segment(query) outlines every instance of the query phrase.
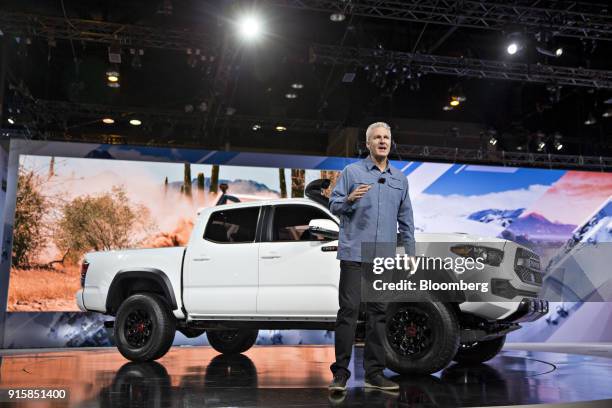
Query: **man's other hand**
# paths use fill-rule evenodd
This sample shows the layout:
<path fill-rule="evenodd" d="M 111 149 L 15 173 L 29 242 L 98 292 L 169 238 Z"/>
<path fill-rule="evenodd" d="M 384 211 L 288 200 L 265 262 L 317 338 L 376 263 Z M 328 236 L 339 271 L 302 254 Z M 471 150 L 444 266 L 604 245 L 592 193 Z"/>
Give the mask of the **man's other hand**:
<path fill-rule="evenodd" d="M 367 184 L 363 184 L 359 186 L 352 192 L 350 194 L 348 197 L 348 201 L 352 203 L 363 197 L 369 190 L 372 186 Z"/>

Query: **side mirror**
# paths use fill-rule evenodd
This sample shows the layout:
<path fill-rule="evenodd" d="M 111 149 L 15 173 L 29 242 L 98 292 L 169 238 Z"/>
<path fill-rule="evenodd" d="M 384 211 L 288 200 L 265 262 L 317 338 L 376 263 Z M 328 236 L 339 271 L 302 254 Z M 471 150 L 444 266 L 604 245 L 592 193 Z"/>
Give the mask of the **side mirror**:
<path fill-rule="evenodd" d="M 321 236 L 326 239 L 333 240 L 337 240 L 339 233 L 339 227 L 334 221 L 327 219 L 314 219 L 309 222 L 309 229 L 310 233 L 316 235 Z"/>

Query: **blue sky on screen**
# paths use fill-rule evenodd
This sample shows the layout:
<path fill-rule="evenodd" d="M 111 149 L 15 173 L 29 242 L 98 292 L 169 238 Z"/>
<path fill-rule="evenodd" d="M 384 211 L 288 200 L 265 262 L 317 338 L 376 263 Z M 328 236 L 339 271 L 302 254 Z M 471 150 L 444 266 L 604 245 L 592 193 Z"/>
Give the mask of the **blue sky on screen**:
<path fill-rule="evenodd" d="M 561 170 L 534 169 L 503 167 L 463 165 L 455 164 L 424 191 L 428 194 L 443 195 L 460 195 L 464 196 L 481 195 L 512 190 L 526 189 L 533 185 L 551 185 L 564 175 L 567 171 Z"/>

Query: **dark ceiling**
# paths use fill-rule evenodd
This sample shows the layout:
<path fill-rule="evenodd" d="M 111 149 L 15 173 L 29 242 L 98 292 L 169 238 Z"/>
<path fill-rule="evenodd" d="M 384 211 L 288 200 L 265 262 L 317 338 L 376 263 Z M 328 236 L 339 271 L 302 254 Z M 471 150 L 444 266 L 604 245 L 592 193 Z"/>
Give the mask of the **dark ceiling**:
<path fill-rule="evenodd" d="M 43 134 L 75 140 L 113 134 L 130 143 L 193 145 L 204 147 L 315 153 L 323 154 L 329 151 L 329 128 L 364 128 L 373 120 L 383 120 L 393 124 L 399 143 L 456 146 L 484 144 L 492 133 L 500 140 L 495 149 L 537 151 L 538 137 L 548 142 L 543 152 L 612 156 L 612 120 L 604 115 L 612 106 L 604 102 L 612 98 L 612 90 L 573 86 L 540 83 L 414 73 L 409 80 L 399 66 L 362 67 L 318 64 L 309 51 L 314 43 L 500 61 L 612 70 L 612 41 L 554 37 L 565 50 L 560 58 L 547 57 L 535 51 L 537 28 L 514 26 L 501 31 L 367 17 L 347 14 L 345 22 L 331 22 L 330 13 L 278 7 L 267 2 L 178 0 L 70 1 L 19 1 L 5 1 L 2 11 L 60 17 L 68 22 L 78 19 L 153 27 L 157 29 L 204 33 L 207 40 L 198 51 L 144 48 L 140 61 L 133 61 L 140 48 L 121 42 L 120 88 L 107 87 L 105 72 L 110 68 L 108 44 L 92 41 L 49 40 L 48 36 L 20 35 L 19 42 L 7 31 L 3 37 L 7 72 L 3 128 L 9 116 L 23 115 L 11 128 L 20 129 L 27 124 L 33 138 Z M 266 34 L 258 43 L 245 45 L 235 35 L 236 16 L 253 9 L 265 20 Z M 512 57 L 505 52 L 506 35 L 512 31 L 522 32 L 527 41 L 525 50 Z M 304 125 L 278 133 L 272 124 L 294 119 L 312 120 Z M 457 108 L 445 112 L 451 93 L 462 93 L 467 99 Z M 557 132 L 563 136 L 564 150 L 552 151 L 552 135 Z M 102 125 L 100 112 L 106 110 L 117 121 L 112 125 Z M 145 118 L 141 127 L 127 125 L 129 117 Z M 590 114 L 597 120 L 595 124 L 584 124 Z M 351 82 L 342 81 L 346 74 L 356 74 Z M 373 78 L 377 69 L 387 81 Z M 32 108 L 33 100 L 48 104 Z M 292 89 L 293 83 L 303 84 L 303 89 Z M 296 99 L 286 99 L 287 93 L 296 93 Z M 261 130 L 251 130 L 254 124 L 262 124 Z M 599 12 L 610 15 L 604 5 Z M 55 106 L 49 112 L 41 106 Z"/>

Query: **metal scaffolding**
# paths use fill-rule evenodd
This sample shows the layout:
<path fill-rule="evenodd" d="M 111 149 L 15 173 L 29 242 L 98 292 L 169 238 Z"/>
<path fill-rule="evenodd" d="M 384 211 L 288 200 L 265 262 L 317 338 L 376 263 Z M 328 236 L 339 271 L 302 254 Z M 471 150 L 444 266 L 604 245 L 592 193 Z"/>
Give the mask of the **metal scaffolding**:
<path fill-rule="evenodd" d="M 26 112 L 35 121 L 38 128 L 51 128 L 67 121 L 76 121 L 81 120 L 84 125 L 100 122 L 105 117 L 113 117 L 115 121 L 128 120 L 135 117 L 144 122 L 153 123 L 168 122 L 179 125 L 191 125 L 199 128 L 206 117 L 206 112 L 189 113 L 173 110 L 165 110 L 157 108 L 133 107 L 123 107 L 108 105 L 90 104 L 36 99 L 12 103 L 10 107 Z M 233 114 L 235 115 L 225 115 L 217 119 L 216 128 L 242 129 L 252 131 L 253 125 L 259 125 L 261 130 L 274 130 L 276 126 L 285 126 L 288 131 L 299 132 L 326 133 L 341 128 L 341 121 L 294 118 L 272 117 L 263 117 Z"/>
<path fill-rule="evenodd" d="M 374 49 L 369 49 L 328 45 L 312 45 L 311 50 L 311 62 L 326 64 L 337 64 L 372 69 L 377 66 L 381 69 L 390 71 L 394 69 L 406 72 L 406 75 L 431 74 L 436 74 L 466 77 L 494 79 L 544 83 L 550 84 L 612 89 L 612 71 L 598 70 L 547 65 L 485 60 L 480 59 L 451 57 Z"/>
<path fill-rule="evenodd" d="M 612 41 L 612 17 L 609 5 L 578 2 L 574 1 L 538 0 L 489 1 L 423 0 L 388 1 L 372 0 L 269 0 L 272 5 L 315 11 L 350 14 L 359 16 L 454 26 L 495 30 L 507 30 L 511 27 L 529 27 L 534 30 L 547 30 L 559 36 Z"/>
<path fill-rule="evenodd" d="M 608 172 L 612 171 L 612 157 L 567 155 L 521 152 L 497 151 L 484 151 L 480 149 L 472 149 L 415 145 L 406 145 L 398 144 L 395 156 L 404 160 L 435 161 L 458 163 L 476 163 L 520 167 L 558 168 L 563 169 L 571 168 L 576 169 L 604 171 Z"/>
<path fill-rule="evenodd" d="M 5 35 L 9 34 L 18 37 L 41 37 L 50 40 L 68 40 L 92 42 L 108 44 L 117 44 L 121 46 L 144 48 L 154 48 L 186 51 L 187 49 L 212 51 L 219 45 L 212 39 L 210 34 L 188 30 L 162 29 L 152 27 L 87 20 L 71 18 L 54 17 L 11 12 L 0 12 L 0 29 Z"/>

